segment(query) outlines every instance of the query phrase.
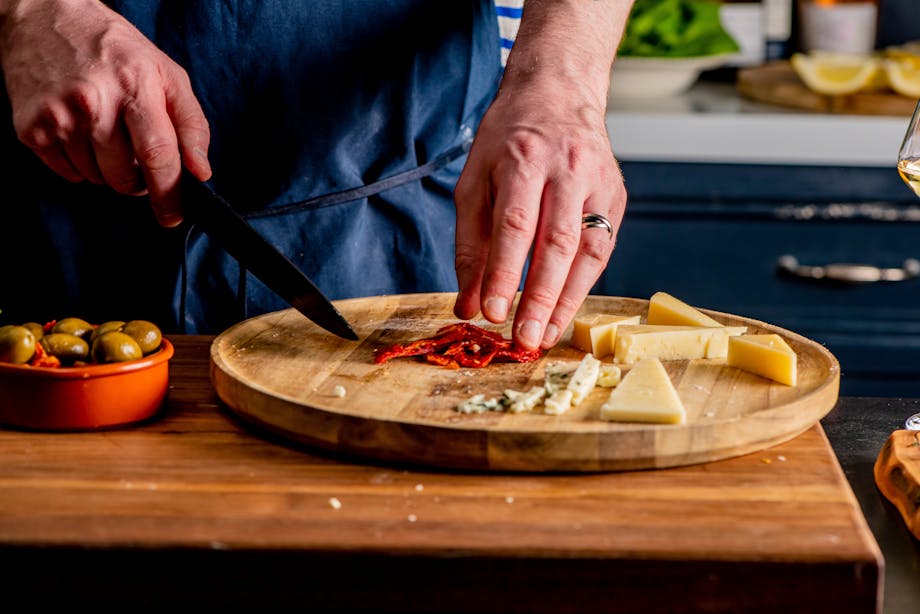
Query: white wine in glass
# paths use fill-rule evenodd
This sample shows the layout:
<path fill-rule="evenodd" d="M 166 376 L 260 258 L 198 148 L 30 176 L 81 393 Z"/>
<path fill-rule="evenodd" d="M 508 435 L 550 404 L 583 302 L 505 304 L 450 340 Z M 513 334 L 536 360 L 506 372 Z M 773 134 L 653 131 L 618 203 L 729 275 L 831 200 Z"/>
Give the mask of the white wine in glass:
<path fill-rule="evenodd" d="M 916 194 L 920 197 L 920 132 L 918 132 L 918 122 L 920 122 L 920 102 L 918 102 L 912 116 L 898 154 L 898 173 L 904 181 Z"/>
<path fill-rule="evenodd" d="M 920 121 L 920 102 L 919 100 L 912 116 L 898 155 L 898 173 L 906 184 L 920 197 L 920 131 L 918 131 L 918 121 Z M 912 430 L 920 430 L 920 411 L 906 419 L 905 428 Z"/>

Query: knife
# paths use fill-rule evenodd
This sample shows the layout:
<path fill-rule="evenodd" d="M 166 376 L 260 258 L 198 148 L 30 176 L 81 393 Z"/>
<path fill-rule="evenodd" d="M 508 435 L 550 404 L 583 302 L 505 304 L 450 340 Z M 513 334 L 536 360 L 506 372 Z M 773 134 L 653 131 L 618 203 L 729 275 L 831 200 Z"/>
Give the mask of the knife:
<path fill-rule="evenodd" d="M 207 183 L 200 181 L 184 169 L 182 175 L 182 196 L 185 215 L 195 224 L 201 227 L 212 239 L 271 290 L 309 319 L 328 331 L 348 340 L 359 340 L 358 336 L 346 320 L 326 297 L 301 270 L 262 236 Z"/>

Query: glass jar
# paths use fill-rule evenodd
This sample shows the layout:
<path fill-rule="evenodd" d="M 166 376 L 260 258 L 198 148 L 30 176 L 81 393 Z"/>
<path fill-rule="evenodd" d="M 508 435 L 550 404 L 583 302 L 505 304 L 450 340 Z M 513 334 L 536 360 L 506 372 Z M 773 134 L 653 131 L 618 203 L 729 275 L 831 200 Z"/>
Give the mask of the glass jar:
<path fill-rule="evenodd" d="M 800 0 L 799 9 L 800 33 L 802 50 L 808 52 L 820 51 L 861 55 L 871 54 L 875 50 L 878 26 L 879 0 Z"/>

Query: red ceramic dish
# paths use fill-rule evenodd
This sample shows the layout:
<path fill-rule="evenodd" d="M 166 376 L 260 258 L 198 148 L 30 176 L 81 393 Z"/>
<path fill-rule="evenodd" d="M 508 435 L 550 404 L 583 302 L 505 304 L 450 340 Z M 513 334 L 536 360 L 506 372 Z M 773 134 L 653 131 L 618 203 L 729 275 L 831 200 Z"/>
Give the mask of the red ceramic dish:
<path fill-rule="evenodd" d="M 168 390 L 168 362 L 175 352 L 172 344 L 164 337 L 160 350 L 141 359 L 124 362 L 78 367 L 44 368 L 0 363 L 0 424 L 27 429 L 60 431 L 97 429 L 129 424 L 148 419 L 155 415 L 163 405 Z"/>

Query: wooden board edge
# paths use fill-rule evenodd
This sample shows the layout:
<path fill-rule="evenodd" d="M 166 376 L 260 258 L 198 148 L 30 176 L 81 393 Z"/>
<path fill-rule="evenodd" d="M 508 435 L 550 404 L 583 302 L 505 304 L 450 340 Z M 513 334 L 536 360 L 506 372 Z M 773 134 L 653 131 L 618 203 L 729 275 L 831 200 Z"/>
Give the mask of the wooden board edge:
<path fill-rule="evenodd" d="M 920 539 L 920 431 L 897 430 L 890 435 L 881 449 L 874 465 L 873 471 L 875 482 L 879 490 L 899 511 L 908 529 L 915 538 Z"/>
<path fill-rule="evenodd" d="M 263 407 L 251 405 L 252 395 L 246 395 L 248 405 L 237 401 L 247 385 L 228 375 L 214 364 L 211 378 L 217 397 L 244 421 L 300 444 L 381 461 L 448 469 L 520 473 L 583 473 L 665 469 L 730 459 L 760 452 L 789 441 L 818 424 L 820 418 L 808 419 L 780 434 L 724 447 L 685 451 L 678 454 L 623 458 L 589 453 L 606 444 L 597 433 L 515 433 L 454 429 L 450 432 L 451 450 L 429 444 L 445 440 L 440 434 L 446 427 L 409 424 L 397 421 L 379 421 L 369 431 L 361 418 L 335 414 L 273 399 Z M 654 437 L 654 431 L 634 431 L 636 437 Z M 795 411 L 796 406 L 789 406 L 779 417 Z M 831 402 L 821 413 L 825 415 L 834 407 Z M 501 453 L 507 448 L 514 453 Z"/>

